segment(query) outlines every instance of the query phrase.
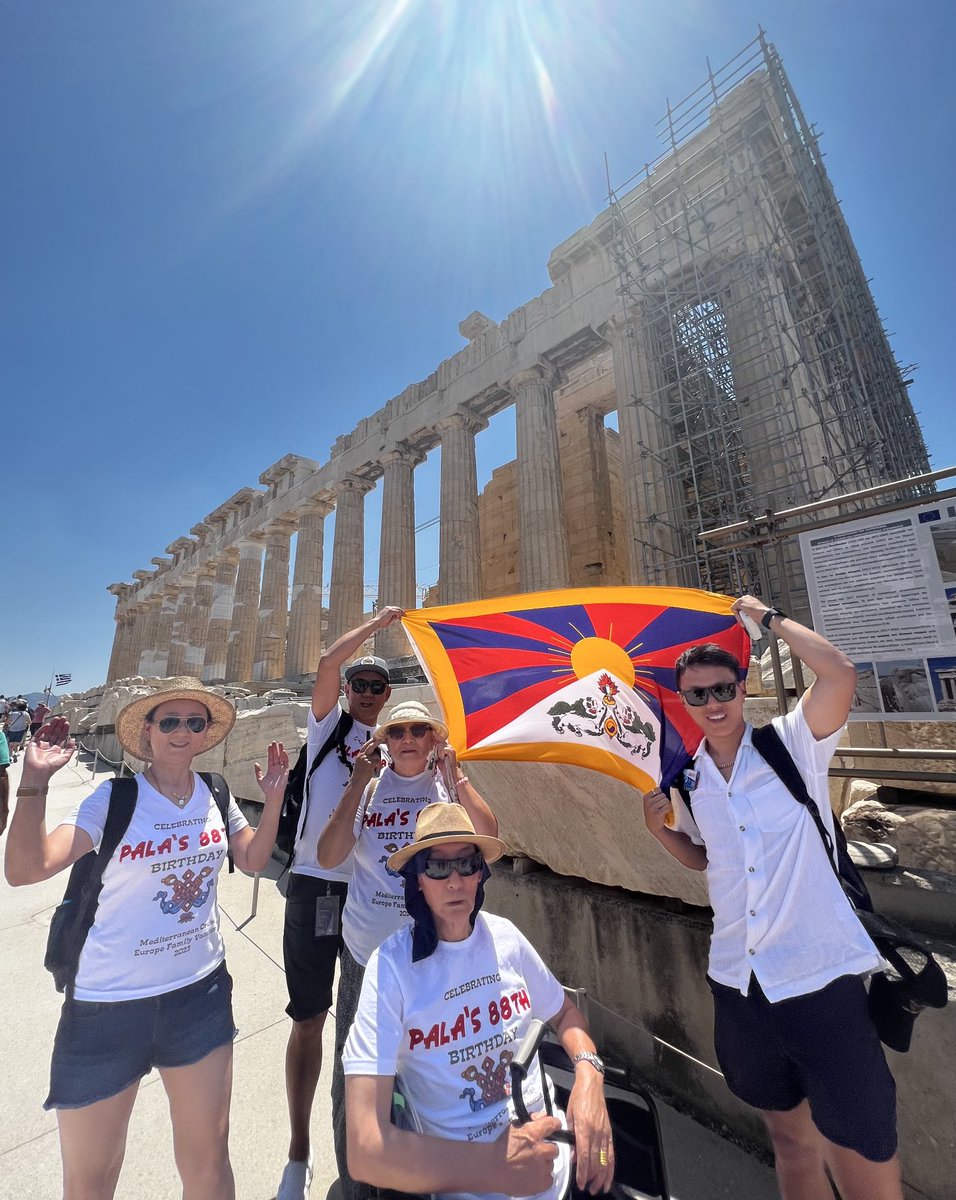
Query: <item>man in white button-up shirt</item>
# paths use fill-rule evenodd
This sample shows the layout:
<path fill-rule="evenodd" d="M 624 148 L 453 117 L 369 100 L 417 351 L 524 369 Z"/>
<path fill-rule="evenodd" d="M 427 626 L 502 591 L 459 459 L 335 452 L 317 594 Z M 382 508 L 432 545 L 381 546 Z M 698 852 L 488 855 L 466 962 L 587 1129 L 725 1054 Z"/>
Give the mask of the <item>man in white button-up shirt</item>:
<path fill-rule="evenodd" d="M 743 713 L 745 668 L 718 645 L 693 646 L 677 661 L 677 683 L 686 711 L 704 735 L 687 776 L 692 809 L 654 789 L 643 797 L 648 830 L 684 866 L 706 872 L 714 919 L 708 976 L 715 1003 L 715 1047 L 727 1083 L 735 1094 L 761 1111 L 773 1144 L 783 1200 L 832 1200 L 827 1167 L 845 1200 L 903 1200 L 896 1146 L 895 1086 L 866 1007 L 865 977 L 883 962 L 855 915 L 835 875 L 816 824 L 753 745 Z M 736 600 L 733 611 L 772 629 L 817 676 L 793 712 L 773 722 L 832 834 L 833 816 L 828 800 L 827 769 L 850 709 L 856 678 L 852 662 L 820 635 L 749 595 Z"/>

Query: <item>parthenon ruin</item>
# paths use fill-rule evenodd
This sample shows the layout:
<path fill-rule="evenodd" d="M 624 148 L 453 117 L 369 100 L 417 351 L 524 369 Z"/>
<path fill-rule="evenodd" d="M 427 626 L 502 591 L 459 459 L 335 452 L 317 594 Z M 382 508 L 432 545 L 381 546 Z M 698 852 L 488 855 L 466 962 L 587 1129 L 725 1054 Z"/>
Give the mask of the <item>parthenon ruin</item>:
<path fill-rule="evenodd" d="M 316 669 L 323 633 L 324 519 L 336 510 L 326 637 L 331 641 L 363 618 L 364 497 L 382 479 L 382 512 L 378 593 L 382 603 L 416 606 L 414 468 L 432 449 L 441 446 L 439 603 L 565 586 L 652 583 L 773 593 L 783 571 L 798 615 L 805 615 L 803 575 L 792 552 L 770 562 L 758 552 L 715 551 L 698 540 L 699 531 L 756 514 L 926 472 L 927 449 L 819 150 L 775 50 L 762 36 L 661 119 L 663 154 L 610 196 L 607 209 L 551 252 L 548 289 L 498 323 L 476 311 L 458 326 L 468 345 L 337 439 L 325 464 L 289 454 L 197 523 L 129 582 L 114 583 L 116 632 L 107 678 L 191 674 L 209 683 L 301 681 Z M 502 465 L 478 496 L 474 438 L 495 412 L 514 407 L 517 461 Z M 387 658 L 403 654 L 402 629 L 381 630 L 375 649 Z M 289 574 L 292 537 L 296 545 L 290 597 Z"/>

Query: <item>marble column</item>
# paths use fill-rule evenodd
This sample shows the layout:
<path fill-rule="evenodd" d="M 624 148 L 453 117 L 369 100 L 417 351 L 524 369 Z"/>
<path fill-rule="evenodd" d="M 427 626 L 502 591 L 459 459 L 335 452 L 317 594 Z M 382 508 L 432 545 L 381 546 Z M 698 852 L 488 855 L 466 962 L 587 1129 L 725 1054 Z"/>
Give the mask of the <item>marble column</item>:
<path fill-rule="evenodd" d="M 334 485 L 335 509 L 335 521 L 328 626 L 328 641 L 331 645 L 341 636 L 362 623 L 364 607 L 364 497 L 373 485 L 370 481 L 348 476 Z"/>
<path fill-rule="evenodd" d="M 263 543 L 259 534 L 239 539 L 236 544 L 240 556 L 237 574 L 234 604 L 227 648 L 226 678 L 229 683 L 241 684 L 251 680 L 253 667 L 258 613 Z"/>
<path fill-rule="evenodd" d="M 136 674 L 149 677 L 152 673 L 151 669 L 154 658 L 154 651 L 161 607 L 163 602 L 163 595 L 158 593 L 148 597 L 144 602 L 145 611 L 143 618 L 139 643 L 139 657 L 137 665 Z"/>
<path fill-rule="evenodd" d="M 315 672 L 322 649 L 322 595 L 325 519 L 332 507 L 327 501 L 313 498 L 298 514 L 298 529 L 284 675 L 286 679 L 295 680 Z"/>
<path fill-rule="evenodd" d="M 166 669 L 168 676 L 180 676 L 188 674 L 186 667 L 186 657 L 188 629 L 193 603 L 196 580 L 194 576 L 183 576 L 180 581 L 180 594 L 173 619 L 169 654 Z"/>
<path fill-rule="evenodd" d="M 133 605 L 127 609 L 124 625 L 121 657 L 117 670 L 117 678 L 122 679 L 130 678 L 137 673 L 139 657 L 138 643 L 139 643 L 143 611 L 141 605 Z"/>
<path fill-rule="evenodd" d="M 482 597 L 477 477 L 474 436 L 488 423 L 463 410 L 459 410 L 439 419 L 436 427 L 441 437 L 440 521 L 439 532 L 439 598 L 441 604 L 453 604 L 477 599 Z"/>
<path fill-rule="evenodd" d="M 162 590 L 162 601 L 155 633 L 155 641 L 152 650 L 152 656 L 144 670 L 149 675 L 161 678 L 166 676 L 170 650 L 174 613 L 176 612 L 180 589 L 175 585 L 167 585 Z"/>
<path fill-rule="evenodd" d="M 201 678 L 205 684 L 226 682 L 227 646 L 232 620 L 239 554 L 234 548 L 228 548 L 219 554 L 215 563 L 216 569 Z"/>
<path fill-rule="evenodd" d="M 425 457 L 403 445 L 386 452 L 381 459 L 384 469 L 378 591 L 379 608 L 394 605 L 404 608 L 416 608 L 415 527 L 414 468 Z M 375 649 L 377 654 L 387 660 L 411 653 L 407 640 L 400 625 L 392 625 L 375 633 Z"/>
<path fill-rule="evenodd" d="M 121 677 L 119 673 L 123 666 L 127 624 L 127 608 L 124 604 L 125 597 L 131 589 L 127 584 L 118 583 L 110 585 L 108 589 L 116 599 L 116 607 L 114 615 L 115 627 L 114 638 L 106 678 L 107 683 Z"/>
<path fill-rule="evenodd" d="M 192 605 L 186 629 L 185 673 L 201 680 L 204 663 L 205 647 L 213 597 L 216 566 L 215 562 L 207 562 L 197 569 L 197 576 Z"/>
<path fill-rule="evenodd" d="M 258 613 L 252 678 L 258 682 L 282 679 L 284 670 L 287 627 L 288 629 L 290 537 L 294 529 L 294 522 L 283 520 L 274 522 L 265 530 L 266 546 Z"/>
<path fill-rule="evenodd" d="M 691 585 L 690 581 L 677 577 L 674 529 L 667 516 L 683 512 L 683 502 L 678 492 L 677 469 L 668 459 L 668 437 L 660 414 L 665 397 L 641 322 L 621 319 L 610 322 L 600 330 L 611 343 L 617 405 L 625 500 L 628 582 L 633 585 Z"/>
<path fill-rule="evenodd" d="M 553 397 L 554 373 L 545 367 L 537 366 L 513 376 L 508 385 L 515 398 L 519 531 L 519 582 L 523 593 L 568 586 L 569 578 L 569 553 L 567 536 L 563 520 L 563 502 L 556 414 Z"/>

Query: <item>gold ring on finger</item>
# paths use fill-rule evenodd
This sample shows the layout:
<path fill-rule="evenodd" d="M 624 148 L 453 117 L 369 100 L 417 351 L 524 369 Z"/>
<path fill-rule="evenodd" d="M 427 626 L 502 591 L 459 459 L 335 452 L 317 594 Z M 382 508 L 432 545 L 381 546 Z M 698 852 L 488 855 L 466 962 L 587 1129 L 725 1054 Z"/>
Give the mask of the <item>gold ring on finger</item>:
<path fill-rule="evenodd" d="M 599 1153 L 599 1164 L 603 1167 L 608 1166 L 608 1155 L 606 1149 L 602 1148 Z"/>

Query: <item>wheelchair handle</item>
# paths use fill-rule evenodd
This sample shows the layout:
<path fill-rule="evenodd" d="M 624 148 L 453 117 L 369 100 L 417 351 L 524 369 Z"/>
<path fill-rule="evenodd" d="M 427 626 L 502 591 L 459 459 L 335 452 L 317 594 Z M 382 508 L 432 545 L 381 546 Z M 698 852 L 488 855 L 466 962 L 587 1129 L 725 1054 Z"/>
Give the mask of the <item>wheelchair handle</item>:
<path fill-rule="evenodd" d="M 537 1058 L 537 1052 L 546 1031 L 546 1023 L 535 1018 L 510 1063 L 510 1070 L 512 1086 L 512 1096 L 519 1126 L 527 1123 L 532 1119 L 523 1098 L 522 1087 L 528 1076 L 529 1071 L 534 1065 L 542 1074 L 542 1088 L 547 1115 L 553 1115 L 550 1091 Z M 551 1142 L 562 1142 L 574 1146 L 575 1142 L 573 1133 L 564 1129 L 560 1129 L 544 1140 Z"/>

